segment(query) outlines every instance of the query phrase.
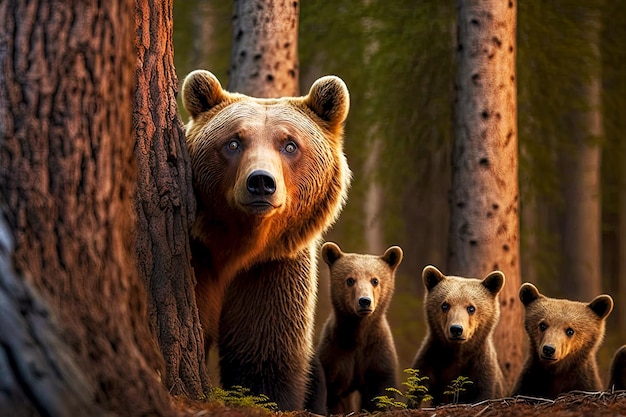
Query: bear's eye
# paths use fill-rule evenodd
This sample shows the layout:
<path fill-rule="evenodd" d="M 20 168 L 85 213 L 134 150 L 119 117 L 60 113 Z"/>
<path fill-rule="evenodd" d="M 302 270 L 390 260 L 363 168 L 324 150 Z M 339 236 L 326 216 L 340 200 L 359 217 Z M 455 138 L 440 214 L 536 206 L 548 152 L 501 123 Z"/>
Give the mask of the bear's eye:
<path fill-rule="evenodd" d="M 475 313 L 476 309 L 474 306 L 471 305 L 467 307 L 467 311 L 470 315 Z"/>
<path fill-rule="evenodd" d="M 572 337 L 574 335 L 575 331 L 571 328 L 567 328 L 566 330 L 566 334 L 568 337 Z"/>
<path fill-rule="evenodd" d="M 371 281 L 371 283 L 373 286 L 377 286 L 379 284 L 379 280 L 377 278 L 373 278 Z"/>
<path fill-rule="evenodd" d="M 288 142 L 287 142 L 284 148 L 285 152 L 290 153 L 294 153 L 297 149 L 297 145 L 292 141 Z"/>
<path fill-rule="evenodd" d="M 539 324 L 539 329 L 542 333 L 543 332 L 548 328 L 548 325 L 547 324 L 542 322 L 542 323 Z"/>
<path fill-rule="evenodd" d="M 239 149 L 240 145 L 238 141 L 234 140 L 233 140 L 228 143 L 227 147 L 229 151 L 235 151 Z"/>
<path fill-rule="evenodd" d="M 441 307 L 443 312 L 447 312 L 450 308 L 450 305 L 446 302 L 444 302 Z"/>
<path fill-rule="evenodd" d="M 346 280 L 346 284 L 349 286 L 353 286 L 355 283 L 355 279 L 353 278 L 349 278 Z"/>

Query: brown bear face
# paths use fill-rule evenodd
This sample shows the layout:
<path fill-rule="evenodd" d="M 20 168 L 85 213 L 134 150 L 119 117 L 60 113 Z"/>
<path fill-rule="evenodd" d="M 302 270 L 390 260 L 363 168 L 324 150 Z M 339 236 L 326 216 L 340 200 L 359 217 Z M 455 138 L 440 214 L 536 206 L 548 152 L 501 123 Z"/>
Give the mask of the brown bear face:
<path fill-rule="evenodd" d="M 605 329 L 605 320 L 613 308 L 613 299 L 607 295 L 600 295 L 588 303 L 561 299 L 548 298 L 541 294 L 535 286 L 529 283 L 525 283 L 520 287 L 519 296 L 525 307 L 525 328 L 530 339 L 532 352 L 536 355 L 545 366 L 557 366 L 562 362 L 572 363 L 582 357 L 586 358 L 596 351 L 603 338 Z"/>
<path fill-rule="evenodd" d="M 345 317 L 358 316 L 362 317 L 385 312 L 392 296 L 395 284 L 395 272 L 404 256 L 400 247 L 394 246 L 388 248 L 382 256 L 378 256 L 363 254 L 343 253 L 338 245 L 332 242 L 327 242 L 321 248 L 322 257 L 329 266 L 331 275 L 331 295 L 333 307 L 337 313 Z"/>
<path fill-rule="evenodd" d="M 499 271 L 495 271 L 486 276 L 483 280 L 452 276 L 446 276 L 433 266 L 428 266 L 423 269 L 422 278 L 427 292 L 425 296 L 425 311 L 430 330 L 437 339 L 445 343 L 454 344 L 459 344 L 475 342 L 480 344 L 493 329 L 499 318 L 500 311 L 497 296 L 503 287 L 505 280 L 504 274 Z"/>
<path fill-rule="evenodd" d="M 350 176 L 349 169 L 343 151 L 342 133 L 349 106 L 349 96 L 346 86 L 338 77 L 330 76 L 321 78 L 314 83 L 307 96 L 276 99 L 259 99 L 223 90 L 218 80 L 209 71 L 197 70 L 186 77 L 182 90 L 184 104 L 191 117 L 186 127 L 187 143 L 192 166 L 194 187 L 198 203 L 197 219 L 192 230 L 192 237 L 203 239 L 207 247 L 213 245 L 207 237 L 218 238 L 213 251 L 218 252 L 223 246 L 245 258 L 246 254 L 254 253 L 267 259 L 290 255 L 301 249 L 333 223 L 345 202 Z M 241 241 L 233 242 L 234 236 L 242 236 Z"/>

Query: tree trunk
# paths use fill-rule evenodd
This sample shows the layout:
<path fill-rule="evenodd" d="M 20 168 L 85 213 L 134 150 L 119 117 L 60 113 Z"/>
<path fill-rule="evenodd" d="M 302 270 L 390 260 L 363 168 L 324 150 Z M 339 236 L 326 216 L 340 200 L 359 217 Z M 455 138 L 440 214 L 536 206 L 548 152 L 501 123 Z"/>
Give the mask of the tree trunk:
<path fill-rule="evenodd" d="M 371 139 L 370 146 L 371 151 L 365 161 L 364 167 L 364 171 L 368 177 L 368 184 L 364 200 L 363 210 L 364 220 L 364 235 L 367 253 L 376 254 L 382 254 L 386 249 L 383 228 L 382 210 L 383 206 L 382 202 L 383 198 L 383 189 L 376 173 L 379 168 L 382 143 L 381 139 Z M 379 135 L 373 134 L 371 138 L 379 138 Z M 372 134 L 378 129 L 372 126 Z"/>
<path fill-rule="evenodd" d="M 0 409 L 3 415 L 10 415 L 14 417 L 48 415 L 58 417 L 71 417 L 81 415 L 98 416 L 113 415 L 104 412 L 101 408 L 95 405 L 95 386 L 89 382 L 84 372 L 77 366 L 76 355 L 60 336 L 60 329 L 44 302 L 35 294 L 23 278 L 16 275 L 11 261 L 15 249 L 12 234 L 4 220 L 4 212 L 0 216 L 0 371 Z"/>
<path fill-rule="evenodd" d="M 570 139 L 561 155 L 561 162 L 563 203 L 561 227 L 563 262 L 560 269 L 561 285 L 565 297 L 577 300 L 590 300 L 602 292 L 601 243 L 601 191 L 600 187 L 601 153 L 599 139 L 603 134 L 601 107 L 601 61 L 599 49 L 600 35 L 600 11 L 587 5 L 583 8 L 574 10 L 574 20 L 578 22 L 582 38 L 588 42 L 591 49 L 589 73 L 582 71 L 578 72 L 573 94 L 583 98 L 587 105 L 585 108 L 572 110 L 567 119 L 570 130 L 565 135 Z"/>
<path fill-rule="evenodd" d="M 297 95 L 299 90 L 298 84 L 299 74 L 297 50 L 299 2 L 290 0 L 269 0 L 262 2 L 251 0 L 236 0 L 233 22 L 233 45 L 231 57 L 230 81 L 228 85 L 228 90 L 254 96 L 267 98 Z"/>
<path fill-rule="evenodd" d="M 458 59 L 455 140 L 452 158 L 452 176 L 450 232 L 449 273 L 464 276 L 483 277 L 492 270 L 502 270 L 506 276 L 506 284 L 500 296 L 501 306 L 501 318 L 495 333 L 495 343 L 506 380 L 511 386 L 522 365 L 523 328 L 521 303 L 518 298 L 520 283 L 519 255 L 518 186 L 518 166 L 515 64 L 515 50 L 516 6 L 514 1 L 458 1 L 458 34 L 457 55 Z"/>
<path fill-rule="evenodd" d="M 619 195 L 619 209 L 618 216 L 619 220 L 618 227 L 618 253 L 617 294 L 621 302 L 616 303 L 617 322 L 618 326 L 616 330 L 618 334 L 626 334 L 626 306 L 624 297 L 626 297 L 626 146 L 621 151 L 621 177 Z"/>
<path fill-rule="evenodd" d="M 135 225 L 132 202 L 137 180 L 131 121 L 133 77 L 133 3 L 127 0 L 70 2 L 54 1 L 31 2 L 15 0 L 0 2 L 0 68 L 0 130 L 0 194 L 7 213 L 7 221 L 15 236 L 14 268 L 40 293 L 60 324 L 63 340 L 72 350 L 78 369 L 84 370 L 89 393 L 103 409 L 113 410 L 123 415 L 172 415 L 169 398 L 158 379 L 164 363 L 151 338 L 146 318 L 145 293 L 132 256 Z M 28 392 L 28 399 L 36 408 L 45 399 L 46 392 Z M 33 304 L 22 304 L 21 309 L 34 317 L 40 313 Z M 21 383 L 15 367 L 12 375 L 2 374 L 2 381 L 12 378 Z M 53 346 L 52 341 L 40 340 L 42 344 Z"/>
<path fill-rule="evenodd" d="M 172 27 L 172 1 L 137 0 L 135 18 L 136 30 L 135 47 L 138 58 L 135 70 L 135 99 L 133 113 L 135 133 L 135 153 L 139 175 L 135 206 L 137 217 L 136 250 L 139 273 L 148 292 L 150 327 L 159 344 L 166 363 L 165 386 L 173 394 L 184 394 L 195 399 L 210 388 L 205 364 L 204 345 L 195 298 L 195 278 L 190 262 L 191 256 L 188 231 L 195 215 L 195 201 L 192 188 L 190 163 L 182 125 L 177 112 L 176 94 L 179 87 L 173 63 Z"/>

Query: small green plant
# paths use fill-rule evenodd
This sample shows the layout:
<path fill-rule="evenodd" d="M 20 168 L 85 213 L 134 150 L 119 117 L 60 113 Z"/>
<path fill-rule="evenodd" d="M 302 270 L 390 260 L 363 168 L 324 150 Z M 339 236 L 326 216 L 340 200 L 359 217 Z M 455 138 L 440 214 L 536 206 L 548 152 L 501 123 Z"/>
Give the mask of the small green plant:
<path fill-rule="evenodd" d="M 384 410 L 403 409 L 407 408 L 407 404 L 405 402 L 399 401 L 392 397 L 385 395 L 379 396 L 372 398 L 378 408 Z M 393 396 L 397 395 L 401 397 L 405 395 L 401 391 L 393 387 L 389 387 L 385 390 L 395 395 Z"/>
<path fill-rule="evenodd" d="M 203 399 L 203 400 L 220 402 L 226 405 L 237 407 L 258 407 L 272 411 L 277 411 L 278 408 L 276 402 L 271 402 L 267 396 L 263 394 L 257 395 L 253 395 L 250 393 L 250 389 L 239 386 L 233 386 L 233 389 L 225 389 L 218 387 L 214 387 Z"/>
<path fill-rule="evenodd" d="M 409 408 L 418 408 L 422 402 L 431 400 L 432 396 L 428 394 L 428 388 L 423 383 L 429 379 L 427 376 L 419 376 L 419 370 L 410 368 L 403 371 L 408 375 L 407 380 L 401 384 L 407 387 L 405 395 Z"/>
<path fill-rule="evenodd" d="M 394 395 L 390 397 L 386 395 L 372 398 L 378 408 L 385 410 L 412 408 L 418 408 L 423 401 L 428 401 L 433 398 L 428 394 L 428 388 L 423 383 L 429 379 L 425 376 L 419 377 L 419 370 L 408 368 L 403 371 L 408 375 L 406 381 L 401 384 L 407 388 L 404 393 L 398 389 L 393 387 L 386 388 L 387 391 Z M 395 399 L 405 397 L 405 402 Z"/>
<path fill-rule="evenodd" d="M 459 400 L 460 394 L 466 390 L 465 386 L 474 383 L 464 376 L 460 376 L 454 380 L 448 385 L 443 393 L 445 395 L 451 395 L 453 400 L 452 403 L 457 404 Z"/>

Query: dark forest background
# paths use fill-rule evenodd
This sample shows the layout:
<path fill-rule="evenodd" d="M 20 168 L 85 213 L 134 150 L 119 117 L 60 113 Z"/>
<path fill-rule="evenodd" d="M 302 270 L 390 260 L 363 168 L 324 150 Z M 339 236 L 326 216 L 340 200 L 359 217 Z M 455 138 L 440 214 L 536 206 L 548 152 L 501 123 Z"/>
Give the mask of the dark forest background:
<path fill-rule="evenodd" d="M 348 0 L 310 0 L 300 3 L 299 52 L 300 90 L 305 93 L 317 77 L 333 73 L 345 79 L 351 94 L 351 109 L 346 128 L 346 152 L 354 177 L 347 207 L 326 239 L 336 241 L 345 251 L 382 254 L 389 245 L 400 245 L 406 254 L 396 278 L 396 292 L 389 314 L 402 368 L 408 367 L 424 335 L 421 271 L 426 264 L 434 264 L 446 274 L 453 112 L 455 65 L 456 8 L 454 2 L 396 0 L 355 2 Z M 519 2 L 517 24 L 517 64 L 521 249 L 521 282 L 534 282 L 545 295 L 590 301 L 599 289 L 614 296 L 616 307 L 607 323 L 607 338 L 598 355 L 603 377 L 615 347 L 626 343 L 626 134 L 626 24 L 626 2 L 568 1 Z M 228 84 L 231 44 L 232 2 L 187 0 L 174 2 L 174 43 L 176 71 L 180 81 L 193 69 L 204 68 L 216 74 L 224 86 Z M 327 267 L 321 262 L 317 331 L 329 312 Z M 600 216 L 579 216 L 577 224 L 568 223 L 569 214 L 584 207 L 583 200 L 598 205 Z M 582 273 L 590 285 L 572 286 L 573 275 Z M 592 231 L 582 243 L 568 236 L 588 230 Z"/>

